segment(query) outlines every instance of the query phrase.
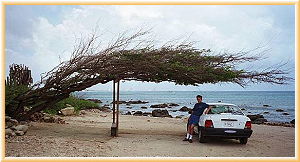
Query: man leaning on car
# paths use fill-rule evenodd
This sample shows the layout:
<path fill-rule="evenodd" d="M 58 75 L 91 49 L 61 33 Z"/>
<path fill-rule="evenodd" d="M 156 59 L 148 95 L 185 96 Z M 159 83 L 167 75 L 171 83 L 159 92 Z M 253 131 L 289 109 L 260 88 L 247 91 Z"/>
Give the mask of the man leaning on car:
<path fill-rule="evenodd" d="M 200 117 L 203 113 L 205 111 L 205 114 L 207 114 L 211 108 L 212 107 L 202 101 L 202 97 L 201 95 L 197 95 L 196 98 L 198 102 L 198 103 L 195 104 L 191 114 L 188 121 L 188 130 L 186 136 L 186 138 L 182 141 L 189 141 L 190 143 L 194 142 L 192 140 L 192 136 L 194 131 L 194 127 L 199 123 L 199 119 Z M 206 111 L 205 110 L 207 108 L 209 108 Z"/>

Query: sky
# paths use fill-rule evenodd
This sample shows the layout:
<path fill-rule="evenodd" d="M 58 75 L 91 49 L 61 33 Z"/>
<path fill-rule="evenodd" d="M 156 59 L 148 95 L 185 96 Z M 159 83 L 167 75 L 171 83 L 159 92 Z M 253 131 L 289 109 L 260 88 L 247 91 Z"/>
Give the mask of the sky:
<path fill-rule="evenodd" d="M 43 6 L 35 5 L 7 5 L 6 10 L 6 75 L 8 75 L 8 66 L 13 63 L 24 64 L 31 69 L 34 82 L 39 81 L 41 74 L 50 70 L 61 62 L 68 60 L 75 44 L 78 38 L 87 36 L 96 29 L 101 36 L 100 38 L 103 46 L 119 34 L 125 31 L 135 31 L 141 28 L 151 29 L 151 35 L 158 45 L 170 40 L 179 39 L 186 39 L 197 42 L 195 46 L 200 49 L 205 48 L 217 53 L 223 51 L 231 51 L 250 50 L 260 46 L 268 49 L 265 55 L 267 58 L 254 63 L 245 63 L 244 67 L 264 68 L 282 62 L 287 62 L 286 68 L 291 70 L 289 76 L 295 78 L 295 10 L 294 6 L 284 5 L 275 6 L 271 5 L 264 6 L 258 5 L 253 6 L 207 5 L 189 6 L 191 5 L 179 6 L 165 5 L 159 6 L 151 5 L 147 6 L 115 5 L 82 5 L 78 6 L 66 5 L 47 5 Z M 154 83 L 131 81 L 121 82 L 121 90 L 126 91 L 257 91 L 261 90 L 266 91 L 290 91 L 295 89 L 295 82 L 285 85 L 277 85 L 261 83 L 259 84 L 251 84 L 245 88 L 235 84 L 229 83 L 205 84 L 197 86 L 180 86 L 170 82 Z M 89 90 L 111 91 L 112 87 L 112 82 L 103 85 L 99 84 L 89 88 Z"/>

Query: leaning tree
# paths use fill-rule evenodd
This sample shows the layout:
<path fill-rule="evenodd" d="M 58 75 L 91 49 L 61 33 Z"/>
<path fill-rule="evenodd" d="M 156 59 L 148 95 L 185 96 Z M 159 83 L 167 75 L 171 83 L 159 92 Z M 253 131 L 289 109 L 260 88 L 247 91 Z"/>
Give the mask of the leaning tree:
<path fill-rule="evenodd" d="M 33 113 L 41 111 L 61 100 L 68 97 L 70 93 L 83 90 L 99 83 L 104 84 L 110 81 L 129 80 L 133 80 L 151 82 L 164 82 L 162 81 L 174 82 L 180 85 L 198 85 L 206 83 L 212 83 L 227 82 L 236 83 L 242 86 L 246 86 L 250 83 L 257 83 L 264 82 L 276 84 L 286 84 L 291 78 L 286 76 L 287 72 L 277 67 L 268 68 L 263 70 L 248 70 L 238 67 L 241 63 L 257 61 L 262 58 L 260 54 L 251 55 L 252 51 L 229 53 L 225 52 L 216 54 L 208 50 L 195 48 L 193 44 L 185 41 L 178 43 L 172 41 L 158 47 L 154 45 L 154 41 L 150 41 L 146 37 L 150 32 L 140 31 L 128 37 L 126 34 L 119 35 L 117 39 L 109 44 L 106 48 L 99 49 L 98 38 L 94 33 L 85 40 L 81 40 L 75 47 L 69 60 L 61 63 L 43 76 L 40 81 L 32 86 L 31 90 L 15 98 L 18 103 L 14 109 L 15 111 L 9 115 L 19 120 L 28 120 Z M 32 108 L 25 111 L 24 106 Z M 13 107 L 15 105 L 8 105 L 7 108 Z"/>

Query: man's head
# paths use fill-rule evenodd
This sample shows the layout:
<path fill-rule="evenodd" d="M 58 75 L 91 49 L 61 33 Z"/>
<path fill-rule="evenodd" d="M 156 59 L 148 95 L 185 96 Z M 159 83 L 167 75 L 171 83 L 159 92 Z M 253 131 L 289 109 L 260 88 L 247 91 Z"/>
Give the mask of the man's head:
<path fill-rule="evenodd" d="M 202 102 L 202 96 L 201 95 L 197 95 L 196 98 L 198 102 L 198 103 Z"/>

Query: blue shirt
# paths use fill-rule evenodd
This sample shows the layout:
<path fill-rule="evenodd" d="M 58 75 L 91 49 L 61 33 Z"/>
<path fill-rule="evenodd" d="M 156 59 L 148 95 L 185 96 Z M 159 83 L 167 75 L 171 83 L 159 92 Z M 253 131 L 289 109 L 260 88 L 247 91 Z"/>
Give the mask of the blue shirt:
<path fill-rule="evenodd" d="M 199 102 L 201 103 L 197 103 L 195 104 L 193 109 L 191 110 L 193 111 L 192 114 L 193 115 L 201 116 L 203 113 L 205 109 L 209 107 L 209 105 L 203 102 Z"/>

